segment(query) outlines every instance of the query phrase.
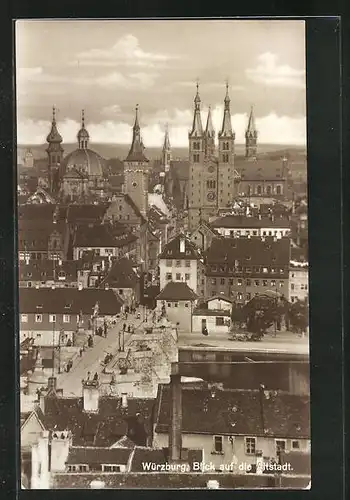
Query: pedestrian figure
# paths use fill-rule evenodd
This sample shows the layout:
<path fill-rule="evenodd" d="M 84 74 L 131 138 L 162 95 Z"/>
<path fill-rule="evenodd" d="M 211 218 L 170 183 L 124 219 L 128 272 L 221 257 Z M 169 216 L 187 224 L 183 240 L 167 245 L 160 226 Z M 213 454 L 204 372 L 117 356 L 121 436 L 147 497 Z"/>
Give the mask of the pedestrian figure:
<path fill-rule="evenodd" d="M 98 374 L 96 371 L 95 374 L 93 378 L 94 381 L 97 381 L 98 379 Z"/>
<path fill-rule="evenodd" d="M 125 316 L 126 321 L 128 317 L 128 313 L 126 311 Z"/>
<path fill-rule="evenodd" d="M 127 326 L 125 322 L 123 325 L 123 330 L 125 333 L 126 327 Z"/>
<path fill-rule="evenodd" d="M 90 380 L 91 373 L 89 370 L 87 373 L 87 380 Z"/>
<path fill-rule="evenodd" d="M 79 351 L 80 357 L 82 357 L 83 351 L 83 350 L 81 347 Z"/>
<path fill-rule="evenodd" d="M 127 332 L 130 333 L 130 327 L 131 329 L 130 325 L 128 325 Z"/>

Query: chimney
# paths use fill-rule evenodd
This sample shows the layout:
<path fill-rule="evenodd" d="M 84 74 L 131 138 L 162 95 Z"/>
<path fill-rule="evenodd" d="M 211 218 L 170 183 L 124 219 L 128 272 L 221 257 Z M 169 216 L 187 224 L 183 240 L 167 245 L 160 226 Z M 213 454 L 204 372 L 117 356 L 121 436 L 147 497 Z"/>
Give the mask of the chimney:
<path fill-rule="evenodd" d="M 258 219 L 261 220 L 261 214 L 258 214 Z"/>
<path fill-rule="evenodd" d="M 59 258 L 58 263 L 59 266 L 62 266 L 62 260 L 63 259 Z"/>
<path fill-rule="evenodd" d="M 45 430 L 41 434 L 38 440 L 38 443 L 32 447 L 32 468 L 31 485 L 31 489 L 49 489 L 49 432 Z"/>
<path fill-rule="evenodd" d="M 186 239 L 182 238 L 180 240 L 180 253 L 185 253 L 185 240 Z"/>
<path fill-rule="evenodd" d="M 83 287 L 82 283 L 78 283 L 78 290 L 82 290 L 83 288 Z"/>
<path fill-rule="evenodd" d="M 102 267 L 102 271 L 105 271 L 105 260 L 103 259 L 101 263 Z"/>
<path fill-rule="evenodd" d="M 170 386 L 171 408 L 171 420 L 169 438 L 169 450 L 170 460 L 174 462 L 181 460 L 182 436 L 182 397 L 181 376 L 178 372 L 178 364 L 172 366 L 172 373 L 170 377 Z"/>
<path fill-rule="evenodd" d="M 128 406 L 128 404 L 127 393 L 121 393 L 121 404 L 122 408 L 127 408 Z"/>
<path fill-rule="evenodd" d="M 70 447 L 72 444 L 72 436 L 70 432 L 66 430 L 62 431 L 53 431 L 51 438 L 51 465 L 50 470 L 56 472 L 65 472 L 65 466 L 68 456 Z"/>
<path fill-rule="evenodd" d="M 82 381 L 83 395 L 83 410 L 88 413 L 97 413 L 99 409 L 99 391 L 100 383 L 98 377 L 96 380 L 95 378 L 92 380 L 88 379 Z"/>

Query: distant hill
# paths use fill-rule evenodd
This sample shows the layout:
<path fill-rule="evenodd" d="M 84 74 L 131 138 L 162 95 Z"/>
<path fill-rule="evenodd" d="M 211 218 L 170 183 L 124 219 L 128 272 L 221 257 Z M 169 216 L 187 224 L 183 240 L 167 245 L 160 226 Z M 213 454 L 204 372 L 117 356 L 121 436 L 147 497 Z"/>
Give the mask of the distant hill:
<path fill-rule="evenodd" d="M 284 155 L 288 157 L 296 160 L 300 159 L 301 161 L 306 158 L 306 148 L 297 146 L 276 145 L 270 144 L 261 144 L 258 148 L 259 155 L 263 154 L 272 159 L 278 158 Z M 125 159 L 129 150 L 129 145 L 98 144 L 91 143 L 90 148 L 97 152 L 105 159 L 116 158 Z M 18 145 L 17 150 L 17 156 L 19 160 L 24 157 L 24 152 L 30 148 L 35 159 L 46 158 L 46 153 L 47 143 L 40 145 Z M 188 155 L 188 147 L 184 148 L 172 148 L 172 153 L 173 159 L 185 159 Z M 146 148 L 146 155 L 151 161 L 161 157 L 161 148 Z M 65 156 L 77 148 L 77 144 L 65 144 L 63 145 Z M 244 144 L 235 144 L 235 150 L 237 155 L 244 155 L 245 149 Z"/>

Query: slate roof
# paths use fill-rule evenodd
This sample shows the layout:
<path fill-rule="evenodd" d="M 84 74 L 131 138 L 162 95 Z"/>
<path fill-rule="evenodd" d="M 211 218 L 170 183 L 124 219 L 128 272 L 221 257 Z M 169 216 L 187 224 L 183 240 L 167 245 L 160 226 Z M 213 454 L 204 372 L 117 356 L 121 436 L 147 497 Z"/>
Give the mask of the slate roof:
<path fill-rule="evenodd" d="M 60 206 L 59 209 L 58 216 L 59 220 L 64 220 L 71 224 L 80 224 L 86 222 L 92 222 L 97 224 L 101 222 L 108 208 L 109 204 L 107 202 L 106 203 L 96 205 L 92 204 L 75 204 L 64 206 Z"/>
<path fill-rule="evenodd" d="M 37 415 L 47 430 L 68 430 L 72 432 L 73 438 L 73 446 L 83 446 L 110 447 L 126 435 L 138 445 L 145 445 L 148 437 L 151 433 L 152 415 L 155 399 L 128 398 L 128 408 L 121 408 L 121 398 L 111 397 L 100 397 L 99 404 L 99 411 L 95 413 L 83 412 L 83 398 L 70 398 L 51 396 L 46 396 L 45 401 L 44 414 L 40 408 L 36 408 Z"/>
<path fill-rule="evenodd" d="M 196 293 L 184 282 L 172 282 L 167 283 L 166 285 L 160 293 L 156 298 L 156 300 L 167 300 L 171 301 L 180 300 L 190 300 L 192 301 L 197 299 Z"/>
<path fill-rule="evenodd" d="M 235 159 L 235 168 L 241 176 L 241 181 L 279 181 L 283 182 L 286 178 L 286 173 L 282 178 L 283 170 L 283 163 L 281 159 L 276 160 L 262 159 L 258 158 L 257 160 L 249 160 L 245 159 L 243 160 Z"/>
<path fill-rule="evenodd" d="M 51 235 L 55 232 L 59 233 L 62 237 L 64 229 L 61 225 L 39 220 L 25 221 L 20 220 L 18 224 L 18 247 L 19 251 L 48 251 L 48 246 Z"/>
<path fill-rule="evenodd" d="M 214 238 L 205 255 L 207 264 L 224 263 L 235 263 L 236 259 L 240 263 L 239 265 L 245 264 L 247 266 L 270 266 L 274 267 L 281 266 L 289 266 L 290 256 L 290 239 L 285 237 L 274 241 L 272 237 L 266 237 L 264 242 L 260 237 L 255 237 L 249 238 L 245 237 L 235 238 Z"/>
<path fill-rule="evenodd" d="M 249 217 L 243 216 L 229 215 L 215 220 L 210 223 L 213 228 L 260 228 L 271 227 L 286 228 L 290 228 L 290 222 L 288 218 L 284 217 L 268 217 L 264 216 L 259 219 L 259 217 Z"/>
<path fill-rule="evenodd" d="M 20 281 L 38 281 L 59 280 L 59 276 L 63 276 L 63 272 L 66 279 L 61 281 L 64 282 L 77 281 L 77 261 L 63 261 L 61 265 L 52 260 L 43 260 L 39 261 L 35 260 L 30 260 L 28 265 L 23 261 L 19 261 L 19 274 L 18 276 Z"/>
<path fill-rule="evenodd" d="M 200 254 L 195 244 L 183 235 L 178 235 L 165 245 L 162 251 L 159 256 L 159 259 L 178 259 L 195 260 L 199 260 Z M 185 240 L 185 252 L 180 252 L 180 244 L 181 240 Z"/>
<path fill-rule="evenodd" d="M 270 391 L 268 399 L 260 390 L 217 390 L 214 397 L 209 389 L 186 389 L 182 388 L 182 412 L 183 416 L 182 433 L 220 435 L 235 435 L 292 438 L 298 439 L 310 437 L 310 418 L 309 413 L 310 397 L 293 395 L 285 393 L 277 393 Z M 156 433 L 165 433 L 169 432 L 171 403 L 169 385 L 160 385 L 158 389 L 155 428 Z"/>
<path fill-rule="evenodd" d="M 80 464 L 90 465 L 92 468 L 97 465 L 107 464 L 120 465 L 126 465 L 131 453 L 131 448 L 114 448 L 86 446 L 80 446 L 78 447 L 70 447 L 69 454 L 66 463 L 67 465 Z"/>
<path fill-rule="evenodd" d="M 114 315 L 120 312 L 121 304 L 119 300 L 112 290 L 106 290 L 94 288 L 84 288 L 80 290 L 77 288 L 38 288 L 19 288 L 19 307 L 20 313 L 27 313 L 74 314 L 78 314 L 82 311 L 84 315 L 91 315 L 94 307 L 97 302 L 99 303 L 99 313 L 101 316 L 106 315 Z"/>
<path fill-rule="evenodd" d="M 138 282 L 138 277 L 133 269 L 132 261 L 125 257 L 113 262 L 111 269 L 105 279 L 101 282 L 100 287 L 105 286 L 106 283 L 112 288 L 135 288 Z"/>

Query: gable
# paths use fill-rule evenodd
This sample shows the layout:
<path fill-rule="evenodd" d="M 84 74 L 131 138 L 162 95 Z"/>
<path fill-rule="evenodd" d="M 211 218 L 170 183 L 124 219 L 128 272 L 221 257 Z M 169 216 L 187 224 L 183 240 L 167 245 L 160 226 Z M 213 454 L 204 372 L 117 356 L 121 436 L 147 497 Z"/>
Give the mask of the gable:
<path fill-rule="evenodd" d="M 28 417 L 23 424 L 21 428 L 21 448 L 25 448 L 30 447 L 37 442 L 42 432 L 45 428 L 34 410 Z"/>

